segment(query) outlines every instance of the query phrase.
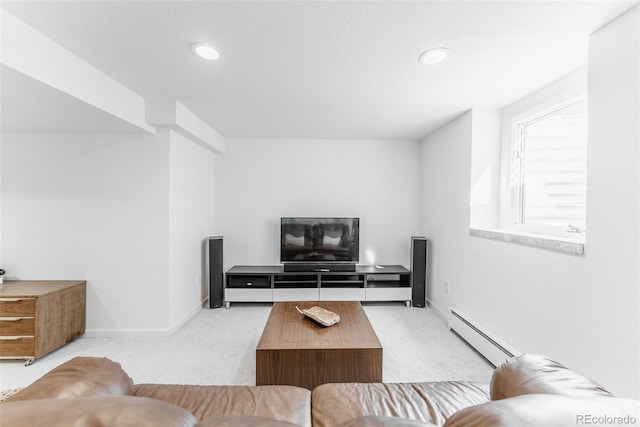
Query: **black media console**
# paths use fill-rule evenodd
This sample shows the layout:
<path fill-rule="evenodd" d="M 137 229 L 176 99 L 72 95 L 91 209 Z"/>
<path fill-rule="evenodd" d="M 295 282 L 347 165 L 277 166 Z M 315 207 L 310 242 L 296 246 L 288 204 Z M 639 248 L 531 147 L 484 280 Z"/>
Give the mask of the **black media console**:
<path fill-rule="evenodd" d="M 281 266 L 234 266 L 227 271 L 224 297 L 226 309 L 233 302 L 315 301 L 404 301 L 408 308 L 411 304 L 412 293 L 409 269 L 399 265 L 368 266 L 357 265 L 354 271 L 287 271 Z"/>

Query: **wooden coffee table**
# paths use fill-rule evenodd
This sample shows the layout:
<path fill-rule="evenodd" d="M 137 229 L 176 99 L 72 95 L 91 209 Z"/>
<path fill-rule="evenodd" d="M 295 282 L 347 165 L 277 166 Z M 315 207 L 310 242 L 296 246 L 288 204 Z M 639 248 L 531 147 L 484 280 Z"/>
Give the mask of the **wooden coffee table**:
<path fill-rule="evenodd" d="M 256 385 L 293 385 L 311 389 L 320 384 L 335 382 L 382 382 L 382 347 L 360 303 L 356 302 L 336 302 L 332 301 L 312 302 L 275 302 L 256 349 Z M 329 327 L 323 327 L 299 313 L 295 307 L 309 308 L 315 305 L 340 314 L 341 322 Z"/>

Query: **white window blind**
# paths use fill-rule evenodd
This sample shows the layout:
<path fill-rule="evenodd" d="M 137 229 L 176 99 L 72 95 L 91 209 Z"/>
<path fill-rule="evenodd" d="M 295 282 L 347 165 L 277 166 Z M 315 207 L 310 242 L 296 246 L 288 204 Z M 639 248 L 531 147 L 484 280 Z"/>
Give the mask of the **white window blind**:
<path fill-rule="evenodd" d="M 546 227 L 555 234 L 569 232 L 584 232 L 586 211 L 587 119 L 587 100 L 583 98 L 528 118 L 516 123 L 516 139 L 513 146 L 512 169 L 512 198 L 515 224 Z"/>

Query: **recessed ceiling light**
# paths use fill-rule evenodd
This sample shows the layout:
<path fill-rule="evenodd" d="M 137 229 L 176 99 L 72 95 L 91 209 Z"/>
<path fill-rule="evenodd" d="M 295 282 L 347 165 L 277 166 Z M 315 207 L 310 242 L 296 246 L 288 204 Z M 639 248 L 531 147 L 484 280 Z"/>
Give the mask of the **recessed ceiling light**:
<path fill-rule="evenodd" d="M 422 63 L 430 65 L 437 64 L 445 60 L 450 54 L 449 49 L 444 47 L 433 48 L 428 50 L 424 52 L 420 55 L 419 60 Z"/>
<path fill-rule="evenodd" d="M 221 56 L 221 52 L 217 49 L 211 45 L 207 43 L 203 43 L 199 42 L 200 43 L 195 43 L 191 45 L 191 49 L 193 53 L 205 59 L 210 60 L 218 60 Z"/>

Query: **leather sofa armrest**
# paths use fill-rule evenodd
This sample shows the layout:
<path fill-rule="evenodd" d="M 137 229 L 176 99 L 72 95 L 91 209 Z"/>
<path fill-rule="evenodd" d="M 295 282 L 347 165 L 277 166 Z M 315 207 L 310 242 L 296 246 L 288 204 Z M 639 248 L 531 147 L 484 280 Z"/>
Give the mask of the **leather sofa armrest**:
<path fill-rule="evenodd" d="M 132 396 L 136 394 L 133 381 L 121 367 L 121 365 L 106 358 L 84 357 L 76 357 L 56 367 L 27 387 L 5 400 L 7 402 L 37 399 L 94 397 L 120 395 Z"/>
<path fill-rule="evenodd" d="M 610 397 L 589 397 L 537 394 L 529 394 L 490 402 L 461 410 L 447 420 L 443 427 L 542 427 L 573 427 L 581 425 L 606 425 L 610 426 L 635 425 L 640 421 L 640 401 Z"/>
<path fill-rule="evenodd" d="M 497 368 L 493 374 L 490 386 L 491 400 L 496 400 L 530 394 L 553 394 L 573 396 L 611 396 L 610 392 L 594 381 L 582 375 L 543 355 L 525 354 L 508 359 Z"/>

